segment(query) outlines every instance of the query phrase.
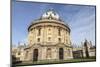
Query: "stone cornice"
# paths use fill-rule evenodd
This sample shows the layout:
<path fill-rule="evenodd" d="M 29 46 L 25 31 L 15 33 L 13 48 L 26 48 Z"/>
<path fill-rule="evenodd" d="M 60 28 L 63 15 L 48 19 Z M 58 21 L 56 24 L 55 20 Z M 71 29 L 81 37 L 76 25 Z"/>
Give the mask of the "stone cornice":
<path fill-rule="evenodd" d="M 67 46 L 66 44 L 60 43 L 55 44 L 51 45 L 51 44 L 46 45 L 38 43 L 36 44 L 34 44 L 24 49 L 25 50 L 33 47 L 37 48 L 35 47 L 39 48 L 37 47 L 56 47 L 54 46 L 59 47 L 67 47 L 71 48 L 73 47 L 69 45 Z"/>
<path fill-rule="evenodd" d="M 70 29 L 68 24 L 66 25 L 67 24 L 63 24 L 65 23 L 60 21 L 54 20 L 50 20 L 44 19 L 46 20 L 41 20 L 33 21 L 31 25 L 28 27 L 28 32 L 30 28 L 34 25 L 46 23 L 53 23 L 61 25 L 67 28 L 70 33 Z"/>

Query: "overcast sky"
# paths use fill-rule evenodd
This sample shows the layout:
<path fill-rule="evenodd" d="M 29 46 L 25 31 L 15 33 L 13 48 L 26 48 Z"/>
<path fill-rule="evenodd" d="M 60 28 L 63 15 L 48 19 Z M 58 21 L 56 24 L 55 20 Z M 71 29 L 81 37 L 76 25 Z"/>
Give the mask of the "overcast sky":
<path fill-rule="evenodd" d="M 95 46 L 95 6 L 87 6 L 77 5 L 61 4 L 54 4 L 44 3 L 28 2 L 12 2 L 12 44 L 13 44 L 17 45 L 19 41 L 20 42 L 27 42 L 27 39 L 28 33 L 27 29 L 31 22 L 35 20 L 36 19 L 40 18 L 40 17 L 43 13 L 49 9 L 51 9 L 51 8 L 55 10 L 60 16 L 60 17 L 64 22 L 65 20 L 65 24 L 68 24 L 70 26 L 71 30 L 71 37 L 72 43 L 77 43 L 75 44 L 80 45 L 80 43 L 86 39 L 90 41 L 92 41 L 92 42 Z"/>

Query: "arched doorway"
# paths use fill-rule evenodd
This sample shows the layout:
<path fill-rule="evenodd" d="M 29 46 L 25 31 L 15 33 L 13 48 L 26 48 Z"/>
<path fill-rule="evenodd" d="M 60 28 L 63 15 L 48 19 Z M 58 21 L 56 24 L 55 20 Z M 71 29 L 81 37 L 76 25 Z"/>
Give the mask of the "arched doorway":
<path fill-rule="evenodd" d="M 38 59 L 38 49 L 34 49 L 33 54 L 33 61 L 37 61 Z"/>
<path fill-rule="evenodd" d="M 64 52 L 63 48 L 59 48 L 59 58 L 61 61 L 64 57 L 63 58 L 64 54 L 63 52 Z"/>

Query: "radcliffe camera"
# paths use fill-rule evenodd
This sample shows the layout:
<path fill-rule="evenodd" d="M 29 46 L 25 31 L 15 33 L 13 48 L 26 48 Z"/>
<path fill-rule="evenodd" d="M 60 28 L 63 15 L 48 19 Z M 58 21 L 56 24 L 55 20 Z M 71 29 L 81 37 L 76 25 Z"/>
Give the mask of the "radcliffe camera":
<path fill-rule="evenodd" d="M 37 65 L 44 64 L 50 64 L 67 63 L 86 62 L 96 61 L 96 45 L 95 36 L 96 38 L 95 25 L 96 21 L 95 14 L 95 6 L 85 5 L 66 4 L 49 3 L 35 2 L 28 2 L 12 1 L 12 48 L 11 52 L 12 60 L 12 65 L 15 66 Z"/>

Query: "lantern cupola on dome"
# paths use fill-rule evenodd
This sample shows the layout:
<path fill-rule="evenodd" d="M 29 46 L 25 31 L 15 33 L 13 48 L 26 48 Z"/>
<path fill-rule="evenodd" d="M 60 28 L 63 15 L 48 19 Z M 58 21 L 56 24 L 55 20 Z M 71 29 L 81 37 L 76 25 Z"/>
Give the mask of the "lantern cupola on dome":
<path fill-rule="evenodd" d="M 42 19 L 50 19 L 59 20 L 61 18 L 59 16 L 54 10 L 50 9 L 48 10 L 42 15 Z"/>

